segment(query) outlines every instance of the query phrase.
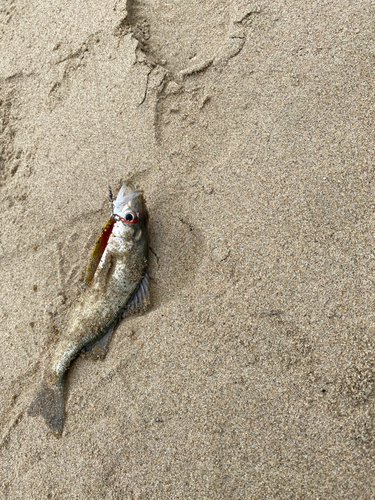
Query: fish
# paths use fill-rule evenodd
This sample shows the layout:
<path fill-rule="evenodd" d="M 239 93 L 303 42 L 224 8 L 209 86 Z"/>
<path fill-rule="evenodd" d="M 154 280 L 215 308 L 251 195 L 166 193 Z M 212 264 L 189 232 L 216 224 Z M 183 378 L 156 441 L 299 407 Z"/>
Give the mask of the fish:
<path fill-rule="evenodd" d="M 69 368 L 73 360 L 82 352 L 96 354 L 96 357 L 103 357 L 115 327 L 122 318 L 131 313 L 143 310 L 149 305 L 149 278 L 146 272 L 149 245 L 148 230 L 148 213 L 143 193 L 127 184 L 123 184 L 114 202 L 110 187 L 111 217 L 104 226 L 91 254 L 85 277 L 85 289 L 72 308 L 68 311 L 66 325 L 54 350 L 52 361 L 46 369 L 35 396 L 28 409 L 28 414 L 32 416 L 42 415 L 57 438 L 62 435 L 64 420 L 64 385 Z"/>

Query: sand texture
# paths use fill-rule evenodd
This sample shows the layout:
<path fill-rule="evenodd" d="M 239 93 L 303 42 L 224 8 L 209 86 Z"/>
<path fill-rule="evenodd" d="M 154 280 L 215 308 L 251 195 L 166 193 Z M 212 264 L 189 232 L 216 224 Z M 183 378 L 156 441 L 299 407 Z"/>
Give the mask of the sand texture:
<path fill-rule="evenodd" d="M 374 363 L 375 181 L 374 160 L 375 9 L 373 0 L 253 1 L 57 0 L 4 0 L 0 7 L 0 340 L 0 499 L 152 500 L 157 499 L 241 500 L 254 499 L 375 499 L 375 370 Z M 31 418 L 26 412 L 63 331 L 67 312 L 80 293 L 85 267 L 94 242 L 110 213 L 107 184 L 116 192 L 125 180 L 144 190 L 150 214 L 150 275 L 152 305 L 146 313 L 123 320 L 116 330 L 104 361 L 79 357 L 71 368 L 67 382 L 65 424 L 61 439 L 55 439 L 42 418 Z"/>

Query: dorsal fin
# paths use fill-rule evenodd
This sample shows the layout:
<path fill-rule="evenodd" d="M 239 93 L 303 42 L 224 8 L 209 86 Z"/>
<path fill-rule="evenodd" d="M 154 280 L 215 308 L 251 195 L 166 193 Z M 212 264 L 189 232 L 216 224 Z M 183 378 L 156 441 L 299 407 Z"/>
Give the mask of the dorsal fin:
<path fill-rule="evenodd" d="M 115 222 L 115 220 L 112 215 L 107 222 L 103 227 L 102 232 L 95 244 L 92 252 L 90 258 L 85 277 L 85 282 L 90 283 L 96 271 L 102 256 L 104 252 L 113 229 Z"/>
<path fill-rule="evenodd" d="M 146 308 L 150 304 L 149 289 L 150 287 L 149 278 L 146 272 L 134 293 L 132 297 L 128 303 L 124 312 L 122 316 L 123 317 L 127 315 L 141 310 Z"/>
<path fill-rule="evenodd" d="M 119 321 L 127 315 L 144 309 L 150 304 L 149 293 L 149 278 L 146 272 L 124 311 L 112 324 L 101 338 L 85 346 L 83 349 L 84 356 L 88 355 L 94 359 L 104 359 L 107 351 L 109 342 L 113 332 Z"/>
<path fill-rule="evenodd" d="M 82 350 L 83 356 L 89 356 L 95 360 L 100 359 L 104 359 L 106 355 L 108 349 L 108 345 L 114 330 L 117 325 L 117 321 L 115 321 L 107 330 L 103 336 L 98 340 L 96 340 L 85 346 Z"/>

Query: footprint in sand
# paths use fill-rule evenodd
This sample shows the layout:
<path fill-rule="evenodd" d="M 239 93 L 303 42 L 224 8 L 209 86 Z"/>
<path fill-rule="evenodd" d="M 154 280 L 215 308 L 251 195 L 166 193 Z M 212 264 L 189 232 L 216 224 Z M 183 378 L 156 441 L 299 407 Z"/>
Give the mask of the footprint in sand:
<path fill-rule="evenodd" d="M 171 0 L 167 2 L 148 0 L 134 0 L 129 4 L 127 20 L 133 30 L 134 34 L 141 42 L 143 51 L 151 58 L 160 63 L 173 73 L 183 70 L 200 60 L 206 60 L 212 58 L 216 51 L 226 38 L 230 16 L 229 11 L 229 2 L 224 0 L 213 0 L 207 3 L 197 0 L 187 3 L 181 0 Z"/>
<path fill-rule="evenodd" d="M 140 43 L 142 50 L 153 62 L 163 66 L 172 74 L 182 76 L 203 70 L 212 64 L 219 64 L 226 61 L 241 51 L 246 38 L 246 30 L 250 25 L 253 14 L 259 14 L 261 10 L 260 3 L 222 0 L 212 0 L 208 3 L 197 0 L 187 3 L 182 0 L 170 0 L 166 2 L 150 0 L 134 0 L 128 2 L 126 23 Z"/>

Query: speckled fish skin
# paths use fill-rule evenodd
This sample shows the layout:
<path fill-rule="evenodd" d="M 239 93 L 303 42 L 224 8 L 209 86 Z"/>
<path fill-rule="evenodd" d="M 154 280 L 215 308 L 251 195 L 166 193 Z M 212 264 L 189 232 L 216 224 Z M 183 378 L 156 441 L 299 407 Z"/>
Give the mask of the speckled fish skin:
<path fill-rule="evenodd" d="M 140 291 L 148 285 L 147 277 L 145 273 L 148 251 L 148 234 L 147 230 L 148 214 L 141 191 L 130 191 L 127 186 L 123 185 L 114 203 L 114 216 L 105 227 L 111 227 L 112 231 L 98 263 L 93 266 L 92 261 L 99 256 L 94 249 L 86 278 L 87 288 L 69 313 L 66 328 L 56 348 L 51 367 L 40 387 L 36 397 L 29 408 L 29 415 L 43 415 L 56 435 L 61 435 L 63 423 L 64 410 L 63 387 L 66 373 L 73 359 L 87 346 L 102 338 L 118 321 L 129 306 L 133 305 L 133 310 L 141 307 L 142 297 Z M 146 289 L 143 298 L 149 295 Z M 132 304 L 135 298 L 136 305 Z"/>

